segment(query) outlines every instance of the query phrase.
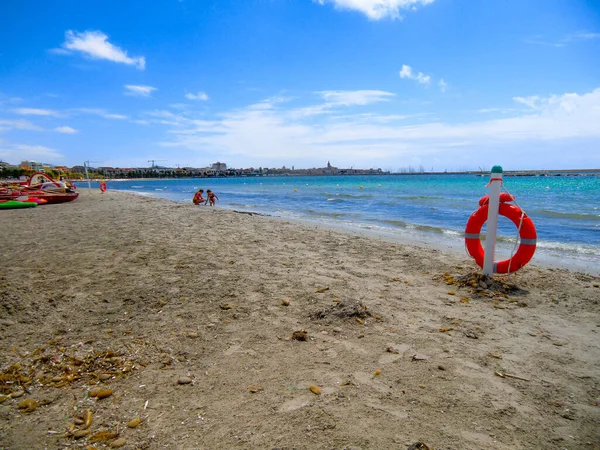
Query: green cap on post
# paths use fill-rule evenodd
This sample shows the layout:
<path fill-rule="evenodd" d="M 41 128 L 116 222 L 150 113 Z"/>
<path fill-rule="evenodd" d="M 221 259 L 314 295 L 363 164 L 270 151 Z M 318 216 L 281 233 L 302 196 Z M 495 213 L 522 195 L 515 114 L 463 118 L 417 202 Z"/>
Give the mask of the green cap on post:
<path fill-rule="evenodd" d="M 491 173 L 502 173 L 503 171 L 503 170 L 501 166 L 493 166 L 491 170 Z"/>

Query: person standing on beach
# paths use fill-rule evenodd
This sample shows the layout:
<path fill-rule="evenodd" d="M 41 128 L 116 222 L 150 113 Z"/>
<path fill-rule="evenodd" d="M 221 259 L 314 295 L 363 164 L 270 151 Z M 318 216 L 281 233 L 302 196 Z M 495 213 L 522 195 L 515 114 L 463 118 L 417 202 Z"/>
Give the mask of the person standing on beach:
<path fill-rule="evenodd" d="M 207 190 L 207 199 L 205 202 L 205 206 L 206 204 L 206 203 L 210 203 L 210 206 L 214 206 L 215 204 L 215 198 L 219 201 L 220 201 L 217 195 L 210 190 Z"/>
<path fill-rule="evenodd" d="M 195 194 L 193 198 L 193 202 L 195 205 L 199 205 L 201 203 L 206 201 L 203 197 L 203 189 L 199 189 Z"/>
<path fill-rule="evenodd" d="M 105 193 L 107 189 L 107 186 L 105 181 L 103 180 L 101 180 L 100 185 L 100 189 L 101 193 Z"/>

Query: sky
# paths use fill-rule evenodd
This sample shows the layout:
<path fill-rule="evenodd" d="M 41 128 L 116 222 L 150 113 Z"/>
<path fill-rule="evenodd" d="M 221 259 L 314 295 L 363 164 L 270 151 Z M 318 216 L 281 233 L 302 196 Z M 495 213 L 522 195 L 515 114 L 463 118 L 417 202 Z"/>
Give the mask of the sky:
<path fill-rule="evenodd" d="M 339 168 L 380 168 L 384 170 L 488 170 L 499 164 L 506 170 L 600 168 L 600 0 L 249 0 L 73 1 L 22 0 L 0 3 L 0 160 L 15 164 L 28 160 L 67 166 L 81 165 L 123 167 L 205 167 L 219 160 L 231 167 L 323 167 L 329 162 Z"/>

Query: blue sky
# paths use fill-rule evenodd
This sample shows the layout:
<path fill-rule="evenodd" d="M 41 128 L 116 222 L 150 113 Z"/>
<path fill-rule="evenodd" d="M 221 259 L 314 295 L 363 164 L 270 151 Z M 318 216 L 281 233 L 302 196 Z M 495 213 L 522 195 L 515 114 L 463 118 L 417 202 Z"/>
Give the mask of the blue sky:
<path fill-rule="evenodd" d="M 57 2 L 20 0 L 0 3 L 0 160 L 16 163 L 26 159 L 71 166 L 91 160 L 95 166 L 148 167 L 153 159 L 157 165 L 203 167 L 219 160 L 233 167 L 322 167 L 329 161 L 337 167 L 443 170 L 488 169 L 499 163 L 506 169 L 600 168 L 600 1 L 591 0 L 189 0 L 84 2 L 64 0 Z"/>

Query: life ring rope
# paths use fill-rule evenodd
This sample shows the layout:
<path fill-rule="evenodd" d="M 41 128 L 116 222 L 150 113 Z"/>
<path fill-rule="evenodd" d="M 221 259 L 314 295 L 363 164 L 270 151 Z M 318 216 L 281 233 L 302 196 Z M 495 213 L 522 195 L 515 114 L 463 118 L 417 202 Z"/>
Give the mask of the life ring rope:
<path fill-rule="evenodd" d="M 516 200 L 516 197 L 511 194 L 502 183 L 501 189 L 511 196 L 515 204 L 521 211 L 521 215 L 517 229 L 515 239 L 515 244 L 512 249 L 509 260 L 508 269 L 509 275 L 511 272 L 510 270 L 513 258 L 518 248 L 519 244 L 519 238 L 524 219 L 526 216 L 524 209 L 520 207 L 520 206 Z M 520 239 L 521 244 L 530 245 L 536 245 L 536 239 Z"/>

